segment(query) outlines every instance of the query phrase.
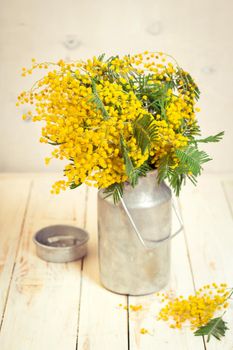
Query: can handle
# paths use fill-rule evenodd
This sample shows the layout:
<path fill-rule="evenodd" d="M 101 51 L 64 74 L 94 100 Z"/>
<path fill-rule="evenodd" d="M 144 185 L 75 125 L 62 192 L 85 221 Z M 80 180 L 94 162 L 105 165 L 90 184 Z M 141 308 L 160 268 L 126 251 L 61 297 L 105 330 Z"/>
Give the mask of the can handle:
<path fill-rule="evenodd" d="M 135 224 L 135 223 L 130 213 L 129 212 L 127 207 L 122 197 L 121 196 L 120 200 L 123 208 L 126 213 L 131 224 L 133 228 L 136 233 L 139 240 L 143 246 L 147 249 L 152 250 L 162 243 L 166 242 L 165 241 L 173 239 L 173 238 L 183 230 L 183 223 L 180 215 L 178 212 L 178 210 L 175 205 L 173 199 L 172 200 L 172 207 L 175 213 L 180 225 L 179 229 L 174 233 L 162 239 L 153 241 L 151 240 L 156 247 L 151 247 L 147 246 Z"/>

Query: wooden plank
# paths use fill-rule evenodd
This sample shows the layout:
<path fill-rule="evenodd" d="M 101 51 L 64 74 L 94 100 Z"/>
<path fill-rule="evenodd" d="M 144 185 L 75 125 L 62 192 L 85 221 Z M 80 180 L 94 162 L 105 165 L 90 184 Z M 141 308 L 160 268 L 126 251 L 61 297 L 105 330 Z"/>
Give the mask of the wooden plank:
<path fill-rule="evenodd" d="M 129 305 L 142 305 L 143 309 L 144 310 L 135 312 L 129 309 L 130 341 L 130 349 L 135 350 L 149 350 L 160 349 L 158 350 L 171 349 L 188 350 L 204 349 L 203 339 L 194 337 L 188 329 L 178 330 L 170 329 L 165 322 L 156 320 L 156 316 L 161 308 L 161 305 L 155 293 L 147 296 L 133 297 L 129 297 Z M 168 285 L 162 292 L 170 290 L 177 295 L 187 295 L 194 292 L 192 277 L 184 237 L 184 233 L 182 232 L 171 241 L 171 277 Z M 149 332 L 149 334 L 140 334 L 140 328 L 146 328 Z M 177 220 L 173 220 L 173 230 L 175 231 L 178 225 Z"/>
<path fill-rule="evenodd" d="M 81 303 L 77 350 L 103 350 L 107 349 L 116 350 L 128 350 L 127 329 L 127 313 L 118 311 L 118 303 L 126 304 L 127 299 L 126 296 L 118 295 L 108 291 L 101 286 L 99 278 L 98 263 L 97 240 L 97 221 L 96 198 L 97 191 L 95 189 L 89 188 L 87 211 L 87 216 L 86 229 L 91 233 L 91 240 L 89 246 L 90 251 L 88 257 L 84 260 L 82 286 Z"/>
<path fill-rule="evenodd" d="M 77 330 L 78 329 L 78 350 L 95 349 L 108 349 L 111 343 L 111 349 L 128 349 L 127 340 L 127 312 L 118 308 L 118 303 L 127 304 L 127 298 L 107 291 L 100 285 L 98 273 L 97 240 L 96 191 L 89 188 L 88 211 L 85 225 L 85 188 L 83 187 L 76 191 L 70 191 L 57 197 L 49 196 L 49 185 L 53 178 L 46 175 L 35 179 L 28 212 L 23 229 L 23 233 L 16 262 L 0 339 L 0 350 L 17 350 L 54 348 L 59 349 L 75 349 Z M 231 213 L 233 181 L 228 177 L 223 177 L 224 192 L 220 180 L 215 176 L 203 176 L 197 188 L 189 186 L 184 189 L 181 198 L 181 205 L 196 288 L 210 282 L 227 282 L 232 286 L 232 274 L 231 270 L 232 258 L 232 220 Z M 165 323 L 154 321 L 160 306 L 155 295 L 129 298 L 129 304 L 142 304 L 144 308 L 143 312 L 130 313 L 130 350 L 169 349 L 174 346 L 178 349 L 203 349 L 202 339 L 194 337 L 189 330 L 177 331 L 170 330 Z M 86 227 L 91 235 L 89 256 L 84 262 L 82 272 L 80 262 L 65 264 L 47 264 L 36 257 L 31 238 L 34 232 L 41 227 L 52 223 L 68 223 Z M 17 176 L 11 184 L 4 175 L 0 182 L 0 189 L 5 206 L 0 217 L 2 232 L 6 233 L 6 225 L 12 228 L 11 232 L 16 232 L 23 214 L 24 190 L 30 180 L 20 177 L 18 185 L 13 186 Z M 192 278 L 188 264 L 188 259 L 183 234 L 172 241 L 172 277 L 168 288 L 172 289 L 178 294 L 187 294 L 193 292 Z M 207 346 L 207 350 L 232 349 L 232 335 L 229 330 L 223 342 L 211 341 Z M 6 241 L 10 248 L 8 255 L 14 263 L 11 250 L 17 240 L 13 239 L 9 243 L 8 236 Z M 226 318 L 229 322 L 229 329 L 233 328 L 232 309 L 227 312 Z M 141 335 L 139 330 L 143 327 L 147 328 L 152 335 Z M 84 277 L 81 286 L 81 306 L 79 297 L 80 291 L 81 273 Z M 80 306 L 80 323 L 78 327 L 78 312 Z M 6 192 L 10 184 L 13 191 Z M 1 187 L 2 181 L 8 184 Z M 4 269 L 10 264 L 6 263 Z M 2 287 L 1 273 L 0 282 Z M 0 239 L 2 243 L 2 233 Z"/>
<path fill-rule="evenodd" d="M 226 282 L 232 287 L 233 273 L 232 275 L 233 256 L 232 252 L 233 242 L 233 224 L 230 209 L 226 200 L 221 183 L 221 178 L 214 176 L 202 176 L 196 188 L 190 185 L 184 188 L 181 197 L 181 207 L 186 230 L 187 240 L 190 252 L 190 256 L 194 277 L 196 287 L 198 288 L 205 284 L 215 282 L 217 283 Z M 207 350 L 214 350 L 221 349 L 228 350 L 232 349 L 233 337 L 233 309 L 231 305 L 231 309 L 226 314 L 224 318 L 229 322 L 230 331 L 228 331 L 225 338 L 220 342 L 213 339 L 207 345 Z"/>
<path fill-rule="evenodd" d="M 9 287 L 13 270 L 15 258 L 16 256 L 22 227 L 28 200 L 31 180 L 22 178 L 15 178 L 13 182 L 12 182 L 7 175 L 0 179 L 0 196 L 1 200 L 0 213 L 0 319 L 1 321 L 4 315 L 4 310 L 8 294 Z"/>
<path fill-rule="evenodd" d="M 52 349 L 63 350 L 75 349 L 78 323 L 79 295 L 81 278 L 80 269 L 81 265 L 80 261 L 64 264 L 48 263 L 39 259 L 36 255 L 32 237 L 36 230 L 48 224 L 66 223 L 80 226 L 84 226 L 85 210 L 85 186 L 75 192 L 69 191 L 57 197 L 50 195 L 49 190 L 50 184 L 49 177 L 42 177 L 34 180 L 29 208 L 24 227 L 10 290 L 6 311 L 0 336 L 0 350 Z"/>

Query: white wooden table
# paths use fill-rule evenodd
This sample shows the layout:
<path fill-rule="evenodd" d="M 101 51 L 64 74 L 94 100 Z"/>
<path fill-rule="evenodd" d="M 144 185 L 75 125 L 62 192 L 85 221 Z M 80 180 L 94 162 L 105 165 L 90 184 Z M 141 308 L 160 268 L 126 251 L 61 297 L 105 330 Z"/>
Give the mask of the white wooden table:
<path fill-rule="evenodd" d="M 106 290 L 100 285 L 98 271 L 97 234 L 96 191 L 85 187 L 56 196 L 50 195 L 49 189 L 56 176 L 48 175 L 0 174 L 0 197 L 1 201 L 0 214 L 0 350 L 157 350 L 186 350 L 212 349 L 233 350 L 233 307 L 226 314 L 230 329 L 222 342 L 212 341 L 206 344 L 201 337 L 194 337 L 189 329 L 180 330 L 172 330 L 163 322 L 156 321 L 156 314 L 161 306 L 154 294 L 141 297 L 130 297 L 114 294 Z M 233 206 L 233 175 L 204 175 L 200 180 L 197 188 L 188 185 L 184 188 L 179 202 L 185 226 L 185 230 L 172 241 L 172 272 L 169 286 L 178 294 L 187 295 L 204 284 L 212 282 L 226 282 L 233 287 L 233 224 L 232 220 Z M 47 225 L 59 223 L 71 224 L 86 228 L 91 235 L 88 257 L 81 261 L 64 264 L 45 263 L 36 256 L 32 237 L 35 231 Z M 129 305 L 143 304 L 143 310 L 139 312 L 125 311 L 118 304 Z M 139 333 L 142 327 L 148 329 L 150 334 L 144 335 Z"/>

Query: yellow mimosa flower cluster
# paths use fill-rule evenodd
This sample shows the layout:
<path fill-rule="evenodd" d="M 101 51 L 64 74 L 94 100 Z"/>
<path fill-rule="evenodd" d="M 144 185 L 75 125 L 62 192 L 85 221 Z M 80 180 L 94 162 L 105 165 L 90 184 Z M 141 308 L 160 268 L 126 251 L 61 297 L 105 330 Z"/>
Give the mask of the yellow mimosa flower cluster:
<path fill-rule="evenodd" d="M 191 329 L 193 330 L 207 324 L 210 319 L 212 319 L 215 314 L 218 310 L 222 310 L 228 307 L 228 303 L 227 300 L 230 294 L 230 290 L 225 283 L 218 285 L 215 282 L 211 285 L 206 285 L 201 288 L 197 291 L 195 295 L 191 295 L 187 298 L 180 296 L 176 298 L 172 298 L 167 295 L 163 293 L 158 293 L 156 294 L 162 297 L 162 302 L 166 302 L 166 305 L 161 309 L 157 319 L 169 322 L 171 328 L 176 328 L 180 329 L 184 325 L 190 325 Z"/>
<path fill-rule="evenodd" d="M 172 168 L 177 168 L 179 161 L 175 154 L 176 150 L 186 147 L 189 141 L 188 130 L 197 124 L 194 110 L 195 98 L 195 84 L 187 78 L 188 74 L 172 63 L 170 57 L 160 53 L 152 53 L 146 52 L 142 54 L 117 56 L 104 60 L 103 56 L 91 58 L 85 61 L 65 62 L 61 60 L 55 63 L 37 63 L 33 58 L 32 65 L 29 69 L 23 68 L 22 76 L 30 75 L 34 69 L 41 68 L 49 71 L 28 91 L 24 91 L 19 95 L 17 105 L 26 104 L 31 105 L 31 109 L 23 116 L 24 120 L 30 118 L 34 121 L 39 121 L 44 123 L 40 140 L 43 143 L 49 143 L 55 146 L 51 154 L 45 161 L 47 165 L 52 158 L 65 159 L 69 162 L 64 169 L 65 180 L 60 180 L 53 185 L 53 193 L 58 193 L 68 187 L 76 187 L 83 183 L 101 188 L 106 188 L 112 184 L 123 183 L 128 180 L 125 163 L 122 150 L 120 146 L 120 138 L 124 139 L 130 159 L 135 169 L 147 162 L 156 169 L 164 156 L 169 155 Z M 151 117 L 157 130 L 157 137 L 144 152 L 135 138 L 134 122 L 145 115 Z M 161 102 L 156 102 L 157 95 Z"/>

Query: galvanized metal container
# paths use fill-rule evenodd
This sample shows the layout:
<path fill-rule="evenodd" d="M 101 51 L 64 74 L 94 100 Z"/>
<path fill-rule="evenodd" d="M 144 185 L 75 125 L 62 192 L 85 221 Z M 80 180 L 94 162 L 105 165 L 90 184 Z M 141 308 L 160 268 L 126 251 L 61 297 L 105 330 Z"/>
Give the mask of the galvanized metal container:
<path fill-rule="evenodd" d="M 170 268 L 170 239 L 182 230 L 182 226 L 175 234 L 171 235 L 171 220 L 172 200 L 171 191 L 164 182 L 158 185 L 156 178 L 156 171 L 150 171 L 146 177 L 140 177 L 138 185 L 133 189 L 130 184 L 125 184 L 123 199 L 115 206 L 112 197 L 107 198 L 102 189 L 98 193 L 98 225 L 99 247 L 99 258 L 100 276 L 102 284 L 108 289 L 116 293 L 132 295 L 139 295 L 148 294 L 160 290 L 168 283 Z"/>

